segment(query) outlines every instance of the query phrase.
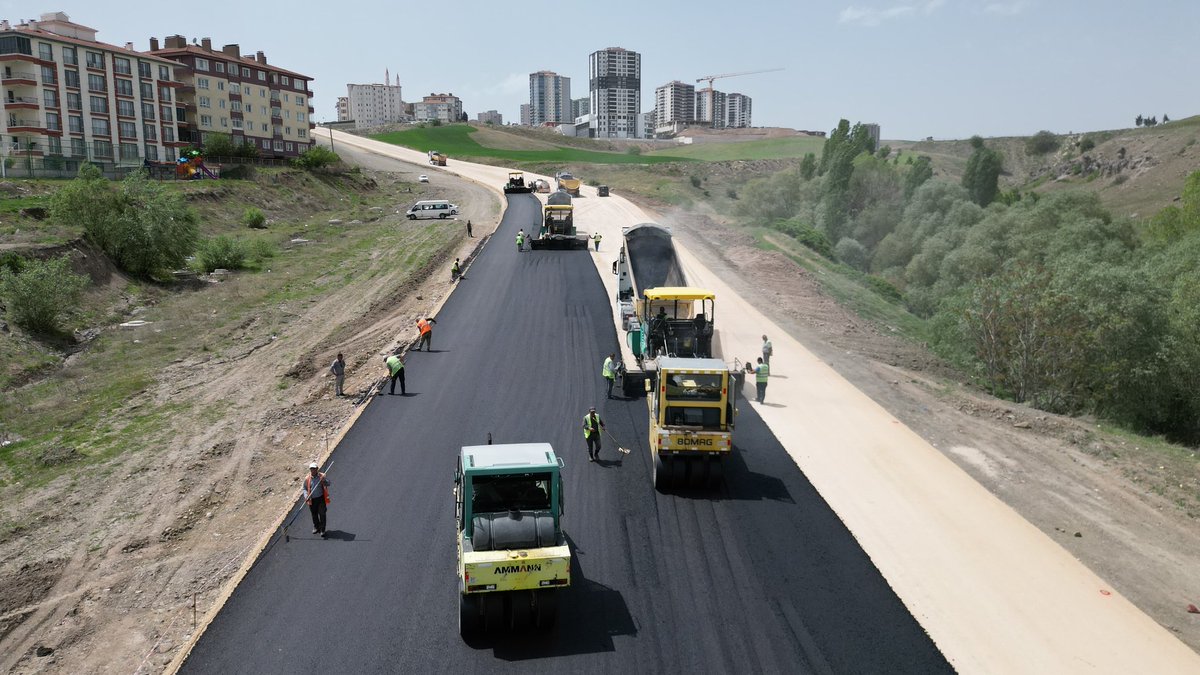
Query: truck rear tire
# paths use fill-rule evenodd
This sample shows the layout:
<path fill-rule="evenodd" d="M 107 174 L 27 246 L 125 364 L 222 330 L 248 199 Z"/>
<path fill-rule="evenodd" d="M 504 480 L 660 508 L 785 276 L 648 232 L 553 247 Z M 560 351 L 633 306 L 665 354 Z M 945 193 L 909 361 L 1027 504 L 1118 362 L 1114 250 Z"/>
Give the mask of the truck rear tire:
<path fill-rule="evenodd" d="M 689 458 L 676 456 L 671 458 L 668 468 L 670 472 L 670 485 L 677 488 L 687 485 L 689 464 L 690 466 Z"/>

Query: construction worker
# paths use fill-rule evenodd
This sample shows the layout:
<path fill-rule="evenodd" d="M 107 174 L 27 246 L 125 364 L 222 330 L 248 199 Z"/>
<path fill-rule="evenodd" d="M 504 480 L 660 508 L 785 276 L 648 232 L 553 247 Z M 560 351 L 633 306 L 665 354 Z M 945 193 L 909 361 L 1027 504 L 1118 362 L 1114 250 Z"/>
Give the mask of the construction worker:
<path fill-rule="evenodd" d="M 588 413 L 583 419 L 583 431 L 590 461 L 594 461 L 598 460 L 601 446 L 601 430 L 605 427 L 604 423 L 599 417 L 596 412 L 596 408 L 591 406 Z"/>
<path fill-rule="evenodd" d="M 769 340 L 767 335 L 763 335 L 762 338 L 763 341 L 762 346 L 763 363 L 769 366 L 771 357 L 773 353 L 773 348 L 772 344 Z"/>
<path fill-rule="evenodd" d="M 752 368 L 755 374 L 756 384 L 756 401 L 763 404 L 765 397 L 765 393 L 768 382 L 769 374 L 769 366 L 765 363 L 763 357 L 757 359 L 757 366 Z M 751 370 L 750 364 L 747 364 L 747 371 Z"/>
<path fill-rule="evenodd" d="M 425 347 L 429 350 L 431 350 L 432 324 L 436 323 L 436 320 L 432 318 L 426 318 L 417 320 L 417 326 L 420 332 L 420 339 L 415 351 L 422 351 L 422 347 Z"/>
<path fill-rule="evenodd" d="M 397 380 L 399 380 L 402 396 L 406 394 L 405 383 L 404 364 L 402 360 L 399 356 L 392 354 L 384 358 L 389 375 L 391 383 L 389 394 L 393 396 Z"/>
<path fill-rule="evenodd" d="M 302 495 L 310 510 L 314 527 L 313 534 L 319 534 L 325 539 L 327 521 L 326 517 L 328 505 L 330 501 L 329 487 L 330 483 L 325 474 L 319 470 L 319 464 L 315 461 L 309 464 L 309 474 L 305 477 Z"/>
<path fill-rule="evenodd" d="M 517 249 L 520 253 L 523 249 L 525 238 L 525 234 L 521 228 L 517 233 L 516 238 Z"/>
<path fill-rule="evenodd" d="M 595 232 L 592 236 L 595 251 L 598 251 L 602 237 L 602 236 L 599 232 Z"/>
<path fill-rule="evenodd" d="M 468 220 L 466 224 L 466 228 L 468 236 L 469 237 L 473 237 L 473 231 L 472 224 L 471 220 Z"/>
<path fill-rule="evenodd" d="M 454 262 L 452 266 L 451 271 L 452 282 L 457 280 L 461 275 L 461 271 L 460 262 L 459 258 L 455 258 Z"/>
<path fill-rule="evenodd" d="M 602 370 L 602 377 L 606 380 L 607 388 L 606 394 L 608 399 L 613 399 L 612 390 L 614 385 L 616 373 L 615 357 L 615 353 L 610 353 L 603 363 Z"/>
<path fill-rule="evenodd" d="M 335 396 L 339 397 L 343 396 L 343 387 L 345 375 L 345 363 L 343 353 L 338 353 L 329 370 L 333 375 L 335 379 Z"/>

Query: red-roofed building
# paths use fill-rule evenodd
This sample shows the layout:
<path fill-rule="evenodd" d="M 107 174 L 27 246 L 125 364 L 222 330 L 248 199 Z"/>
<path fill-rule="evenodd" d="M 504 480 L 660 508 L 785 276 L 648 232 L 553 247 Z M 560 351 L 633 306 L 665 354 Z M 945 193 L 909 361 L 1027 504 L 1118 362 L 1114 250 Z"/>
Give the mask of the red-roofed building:
<path fill-rule="evenodd" d="M 176 93 L 181 84 L 174 76 L 175 62 L 135 51 L 131 42 L 122 47 L 96 41 L 96 30 L 73 22 L 62 12 L 42 14 L 40 19 L 16 24 L 0 20 L 0 81 L 3 91 L 4 114 L 0 118 L 0 147 L 5 158 L 15 156 L 43 158 L 44 166 L 71 170 L 81 162 L 133 166 L 144 162 L 174 160 L 182 144 L 174 118 Z"/>
<path fill-rule="evenodd" d="M 211 132 L 231 135 L 235 143 L 253 143 L 258 149 L 261 157 L 295 158 L 312 146 L 313 120 L 311 77 L 268 64 L 266 56 L 260 51 L 253 56 L 242 56 L 238 44 L 228 44 L 215 51 L 208 37 L 189 45 L 183 35 L 165 37 L 161 47 L 157 38 L 151 38 L 149 54 L 174 61 L 182 84 L 177 103 L 177 119 L 185 138 L 200 145 Z"/>

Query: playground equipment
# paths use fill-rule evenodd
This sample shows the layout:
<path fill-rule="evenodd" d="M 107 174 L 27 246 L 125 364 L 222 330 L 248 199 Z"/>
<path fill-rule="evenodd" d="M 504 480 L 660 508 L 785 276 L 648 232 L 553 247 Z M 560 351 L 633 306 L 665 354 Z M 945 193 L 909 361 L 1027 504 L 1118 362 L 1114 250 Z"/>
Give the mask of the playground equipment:
<path fill-rule="evenodd" d="M 205 178 L 215 179 L 219 176 L 215 174 L 204 164 L 202 152 L 193 149 L 186 152 L 178 158 L 176 168 L 177 176 L 190 180 Z"/>

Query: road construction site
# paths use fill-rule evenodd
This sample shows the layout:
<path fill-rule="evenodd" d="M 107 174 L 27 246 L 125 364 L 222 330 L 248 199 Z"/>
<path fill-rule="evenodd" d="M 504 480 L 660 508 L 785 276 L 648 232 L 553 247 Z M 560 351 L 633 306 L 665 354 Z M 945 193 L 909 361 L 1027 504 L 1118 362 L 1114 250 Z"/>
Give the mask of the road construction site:
<path fill-rule="evenodd" d="M 762 333 L 774 341 L 773 373 L 766 404 L 741 403 L 726 480 L 717 490 L 663 494 L 652 488 L 645 400 L 604 400 L 598 364 L 620 346 L 616 277 L 610 272 L 623 227 L 654 220 L 618 195 L 601 199 L 586 185 L 574 203 L 578 231 L 603 234 L 600 250 L 518 252 L 512 244 L 517 228 L 537 228 L 540 195 L 511 195 L 502 224 L 439 313 L 433 352 L 409 355 L 408 396 L 375 397 L 336 449 L 329 539 L 274 536 L 195 647 L 184 670 L 278 672 L 298 667 L 356 671 L 459 669 L 585 670 L 860 672 L 1195 672 L 1197 655 L 781 330 L 679 245 L 676 250 L 689 283 L 716 293 L 716 337 L 725 355 L 754 356 Z M 572 580 L 554 633 L 490 637 L 479 643 L 462 643 L 455 628 L 452 480 L 458 448 L 486 442 L 489 433 L 495 442 L 549 442 L 565 460 L 565 524 L 573 554 Z M 598 465 L 585 462 L 578 419 L 594 403 L 611 432 Z M 451 160 L 443 170 L 500 189 L 506 170 Z M 336 141 L 420 166 L 425 155 L 334 132 Z M 633 452 L 617 456 L 617 440 Z"/>

